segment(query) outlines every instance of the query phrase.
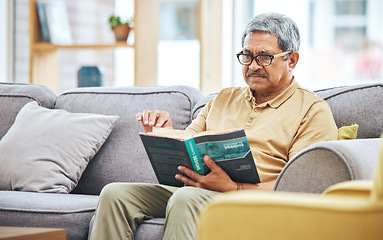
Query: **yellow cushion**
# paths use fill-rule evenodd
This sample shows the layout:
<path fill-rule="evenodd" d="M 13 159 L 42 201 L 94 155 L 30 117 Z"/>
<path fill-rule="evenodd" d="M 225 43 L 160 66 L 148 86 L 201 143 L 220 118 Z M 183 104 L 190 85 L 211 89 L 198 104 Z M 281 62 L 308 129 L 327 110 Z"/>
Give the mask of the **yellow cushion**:
<path fill-rule="evenodd" d="M 354 124 L 349 126 L 344 126 L 338 129 L 338 140 L 343 140 L 356 139 L 357 137 L 358 124 Z"/>

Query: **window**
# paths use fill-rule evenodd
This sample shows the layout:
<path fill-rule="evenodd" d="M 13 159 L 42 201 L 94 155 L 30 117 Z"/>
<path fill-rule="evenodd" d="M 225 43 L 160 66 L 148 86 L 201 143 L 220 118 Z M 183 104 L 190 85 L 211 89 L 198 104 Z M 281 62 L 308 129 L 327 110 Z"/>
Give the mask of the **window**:
<path fill-rule="evenodd" d="M 383 31 L 379 24 L 383 21 L 382 13 L 383 7 L 383 2 L 378 0 L 301 0 L 299 4 L 291 4 L 291 1 L 285 1 L 281 0 L 269 1 L 254 0 L 254 15 L 264 12 L 271 11 L 279 12 L 285 14 L 293 19 L 297 24 L 300 30 L 301 36 L 300 61 L 294 73 L 301 84 L 306 87 L 313 90 L 323 88 L 336 86 L 380 82 L 383 80 Z"/>
<path fill-rule="evenodd" d="M 335 3 L 336 16 L 337 15 L 366 15 L 366 0 L 347 0 L 349 1 L 343 0 L 336 0 Z"/>
<path fill-rule="evenodd" d="M 200 46 L 198 38 L 198 0 L 161 0 L 160 27 L 160 40 L 158 44 L 158 85 L 188 85 L 199 89 L 199 84 L 200 72 L 199 68 L 200 64 Z"/>

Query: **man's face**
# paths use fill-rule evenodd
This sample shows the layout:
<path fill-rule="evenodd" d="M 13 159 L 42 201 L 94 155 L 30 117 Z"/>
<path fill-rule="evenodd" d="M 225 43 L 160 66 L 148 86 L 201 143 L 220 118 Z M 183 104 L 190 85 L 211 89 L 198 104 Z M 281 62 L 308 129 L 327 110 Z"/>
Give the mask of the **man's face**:
<path fill-rule="evenodd" d="M 296 62 L 292 64 L 291 63 L 290 59 L 285 61 L 283 56 L 279 56 L 274 58 L 269 66 L 259 66 L 254 58 L 250 66 L 243 65 L 243 76 L 246 82 L 256 94 L 269 95 L 275 95 L 280 93 L 290 84 L 292 77 L 292 70 L 295 66 Z M 270 55 L 278 54 L 283 52 L 279 47 L 277 37 L 267 32 L 255 32 L 247 35 L 244 41 L 243 49 L 243 53 L 252 55 L 254 56 L 263 54 Z"/>

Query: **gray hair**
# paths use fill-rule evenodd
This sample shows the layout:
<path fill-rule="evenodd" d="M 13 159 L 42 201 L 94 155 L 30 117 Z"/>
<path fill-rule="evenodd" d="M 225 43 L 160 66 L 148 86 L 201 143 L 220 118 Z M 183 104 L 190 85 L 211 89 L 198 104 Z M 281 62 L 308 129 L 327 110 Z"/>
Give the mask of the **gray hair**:
<path fill-rule="evenodd" d="M 243 48 L 245 38 L 249 33 L 260 32 L 267 32 L 277 37 L 279 46 L 284 52 L 289 51 L 298 52 L 300 44 L 300 36 L 298 28 L 296 24 L 293 20 L 286 16 L 281 14 L 275 13 L 265 13 L 256 16 L 249 22 L 244 33 L 242 37 L 242 46 Z"/>

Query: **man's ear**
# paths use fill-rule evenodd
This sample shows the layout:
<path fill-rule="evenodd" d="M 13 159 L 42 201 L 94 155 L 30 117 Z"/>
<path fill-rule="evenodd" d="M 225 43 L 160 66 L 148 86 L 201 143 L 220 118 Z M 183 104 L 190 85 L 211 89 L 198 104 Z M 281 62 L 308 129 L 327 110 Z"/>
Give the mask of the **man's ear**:
<path fill-rule="evenodd" d="M 288 60 L 288 61 L 290 72 L 293 70 L 298 62 L 299 58 L 299 53 L 297 52 L 292 52 L 289 57 Z"/>

